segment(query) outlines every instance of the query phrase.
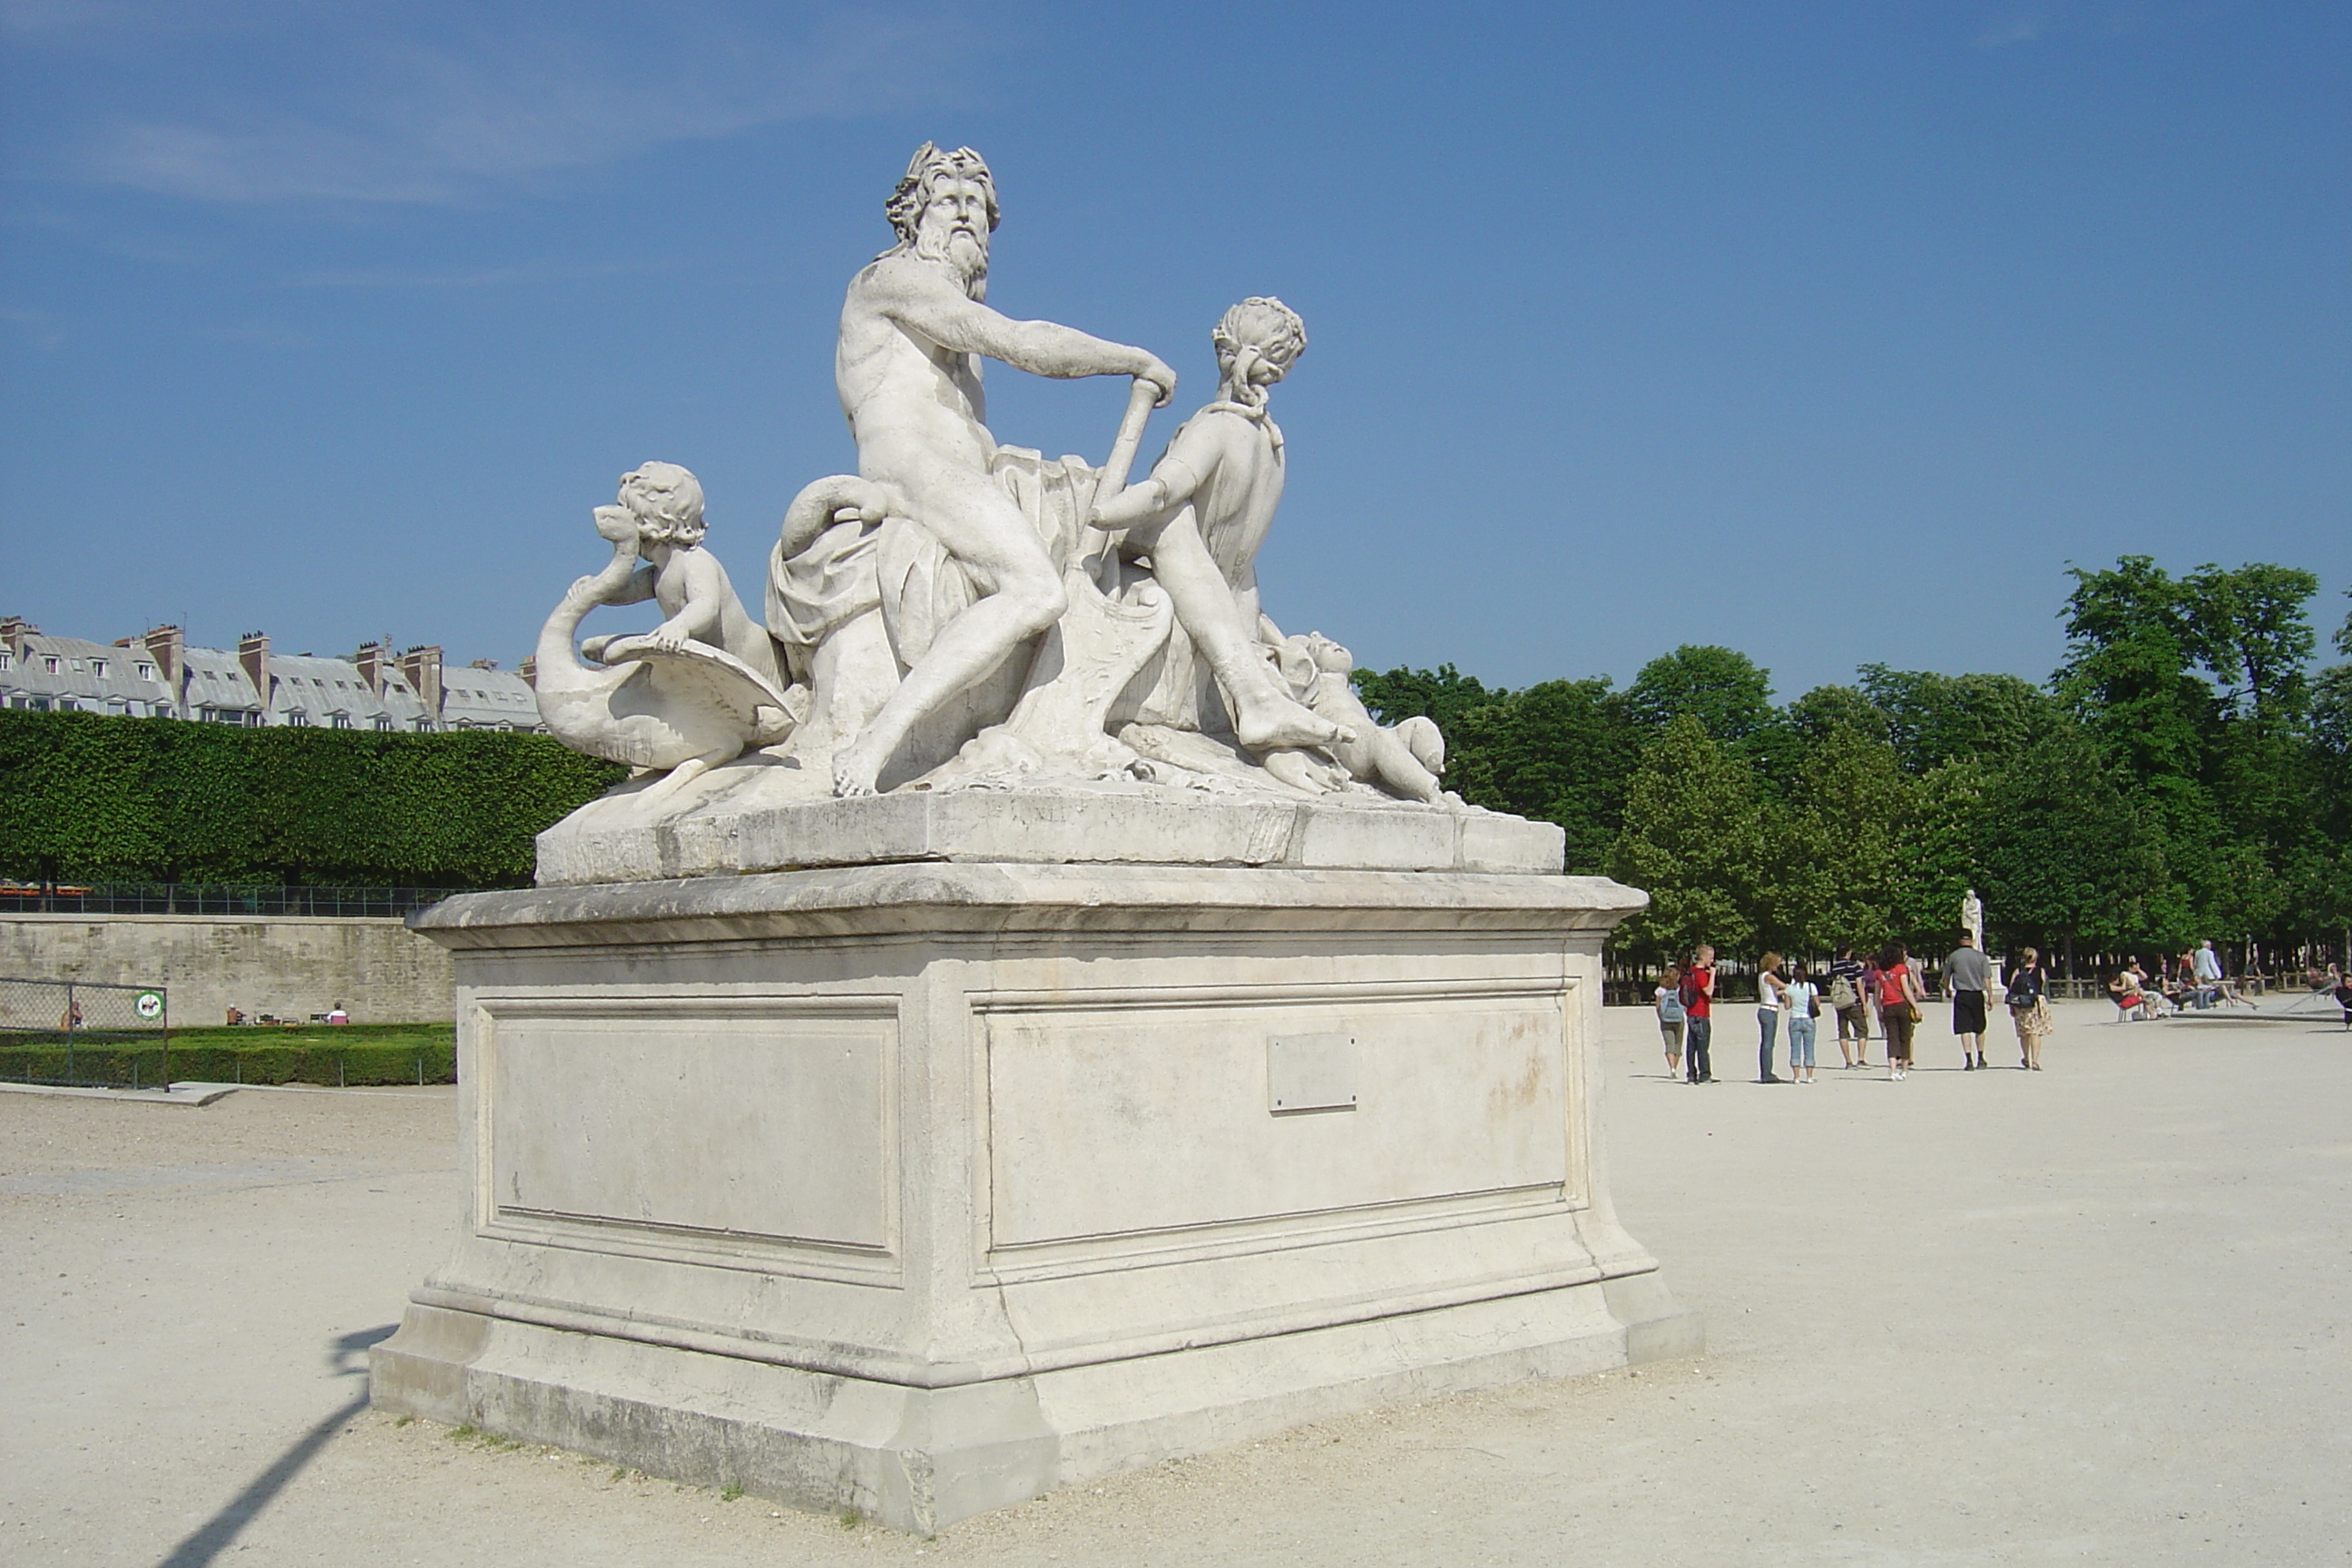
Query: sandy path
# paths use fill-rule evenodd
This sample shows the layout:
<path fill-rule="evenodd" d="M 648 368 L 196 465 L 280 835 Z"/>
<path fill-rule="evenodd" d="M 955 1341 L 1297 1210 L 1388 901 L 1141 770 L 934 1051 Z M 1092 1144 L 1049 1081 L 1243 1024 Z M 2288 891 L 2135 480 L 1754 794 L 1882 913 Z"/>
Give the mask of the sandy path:
<path fill-rule="evenodd" d="M 357 1413 L 359 1353 L 439 1256 L 458 1208 L 449 1091 L 244 1092 L 201 1112 L 0 1095 L 0 1562 L 33 1563 L 827 1564 L 890 1563 L 1213 1564 L 2316 1563 L 2352 1562 L 2352 1036 L 2306 1025 L 2108 1025 L 2109 1007 L 2065 1005 L 2045 1073 L 1962 1074 L 1940 1021 L 1923 1028 L 1922 1070 L 1902 1084 L 1829 1067 L 1817 1088 L 1666 1083 L 1645 1013 L 1610 1014 L 1609 1145 L 1621 1211 L 1711 1330 L 1705 1361 L 1393 1409 L 1142 1472 L 959 1525 L 929 1542 L 635 1477 L 573 1456 L 457 1440 L 442 1429 Z M 1727 1008 L 1716 1059 L 1729 1077 L 1751 1058 L 1745 1008 Z"/>

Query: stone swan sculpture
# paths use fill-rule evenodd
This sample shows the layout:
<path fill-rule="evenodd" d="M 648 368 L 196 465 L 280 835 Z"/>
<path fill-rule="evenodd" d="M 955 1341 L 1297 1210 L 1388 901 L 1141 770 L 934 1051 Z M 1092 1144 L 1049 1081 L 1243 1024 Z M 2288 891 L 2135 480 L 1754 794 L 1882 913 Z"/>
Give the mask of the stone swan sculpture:
<path fill-rule="evenodd" d="M 796 705 L 769 679 L 725 650 L 696 640 L 667 642 L 657 634 L 591 638 L 575 651 L 573 636 L 587 612 L 601 605 L 625 601 L 640 566 L 640 522 L 625 507 L 596 508 L 597 531 L 614 545 L 613 558 L 601 572 L 575 581 L 541 628 L 536 647 L 536 699 L 541 718 L 556 739 L 573 750 L 666 776 L 637 795 L 642 803 L 664 798 L 708 770 L 731 761 L 751 748 L 775 743 L 790 736 Z"/>

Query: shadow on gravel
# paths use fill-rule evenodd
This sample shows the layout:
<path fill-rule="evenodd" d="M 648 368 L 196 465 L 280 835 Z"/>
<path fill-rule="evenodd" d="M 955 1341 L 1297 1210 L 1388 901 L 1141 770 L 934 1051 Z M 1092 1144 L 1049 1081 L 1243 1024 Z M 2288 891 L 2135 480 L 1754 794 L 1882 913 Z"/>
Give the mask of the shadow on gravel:
<path fill-rule="evenodd" d="M 314 1425 L 205 1523 L 181 1542 L 160 1563 L 158 1568 L 205 1568 L 303 1468 L 336 1431 L 367 1407 L 368 1396 L 363 1380 L 360 1393 Z M 387 1323 L 341 1335 L 330 1342 L 329 1362 L 339 1377 L 366 1378 L 365 1351 L 394 1333 L 397 1325 Z"/>

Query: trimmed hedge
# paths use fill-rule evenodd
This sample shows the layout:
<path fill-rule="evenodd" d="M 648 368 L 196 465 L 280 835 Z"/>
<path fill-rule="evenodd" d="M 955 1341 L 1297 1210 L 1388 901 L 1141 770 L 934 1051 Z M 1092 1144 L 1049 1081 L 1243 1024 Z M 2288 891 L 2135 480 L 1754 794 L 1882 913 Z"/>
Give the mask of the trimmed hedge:
<path fill-rule="evenodd" d="M 172 1081 L 362 1086 L 456 1082 L 453 1026 L 363 1025 L 282 1031 L 251 1027 L 174 1031 L 168 1058 Z M 159 1087 L 164 1068 L 162 1046 L 115 1036 L 99 1043 L 77 1044 L 70 1054 L 71 1078 L 77 1082 L 146 1087 Z M 56 1033 L 0 1035 L 0 1081 L 62 1081 L 68 1078 L 68 1052 Z"/>
<path fill-rule="evenodd" d="M 26 879 L 331 883 L 484 888 L 528 882 L 533 867 L 535 835 L 622 779 L 626 769 L 570 752 L 548 736 L 482 731 L 409 734 L 289 728 L 247 729 L 192 721 L 0 710 L 0 876 Z"/>

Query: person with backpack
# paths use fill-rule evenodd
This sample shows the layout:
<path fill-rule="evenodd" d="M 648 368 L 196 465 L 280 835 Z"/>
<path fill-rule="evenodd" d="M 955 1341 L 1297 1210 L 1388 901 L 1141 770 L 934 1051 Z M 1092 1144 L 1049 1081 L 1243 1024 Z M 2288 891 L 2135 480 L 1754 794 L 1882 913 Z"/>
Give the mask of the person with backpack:
<path fill-rule="evenodd" d="M 1826 998 L 1835 1015 L 1838 1043 L 1847 1068 L 1867 1068 L 1867 1042 L 1869 1036 L 1869 1018 L 1865 988 L 1865 966 L 1849 943 L 1841 945 L 1827 970 L 1828 984 Z"/>
<path fill-rule="evenodd" d="M 1711 1002 L 1715 987 L 1715 949 L 1704 944 L 1696 949 L 1682 975 L 1678 994 L 1685 1015 L 1685 1065 L 1688 1083 L 1713 1083 L 1709 1049 L 1711 1032 Z"/>
<path fill-rule="evenodd" d="M 1680 996 L 1682 970 L 1680 965 L 1669 963 L 1655 992 L 1655 1005 L 1670 1079 L 1680 1079 L 1686 1016 Z"/>

